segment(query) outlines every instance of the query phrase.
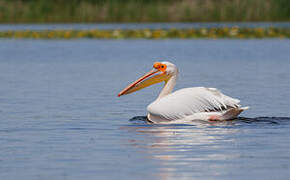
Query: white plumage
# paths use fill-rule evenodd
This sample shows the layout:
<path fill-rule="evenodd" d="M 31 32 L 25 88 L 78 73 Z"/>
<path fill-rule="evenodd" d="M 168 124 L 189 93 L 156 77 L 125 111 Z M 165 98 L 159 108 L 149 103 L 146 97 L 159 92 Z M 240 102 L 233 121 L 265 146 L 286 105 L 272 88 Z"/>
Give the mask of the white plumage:
<path fill-rule="evenodd" d="M 232 98 L 221 93 L 221 92 L 214 88 L 196 87 L 191 88 L 186 88 L 178 90 L 174 92 L 151 103 L 147 108 L 148 113 L 152 116 L 161 118 L 161 119 L 173 121 L 182 119 L 193 115 L 199 113 L 205 113 L 209 115 L 214 115 L 217 113 L 223 113 L 230 109 L 235 108 L 239 108 L 240 106 L 239 104 L 240 100 Z M 195 119 L 205 119 L 201 117 L 200 118 L 196 117 Z"/>
<path fill-rule="evenodd" d="M 186 116 L 191 115 L 194 113 L 204 112 L 221 111 L 226 109 L 229 107 L 238 107 L 239 100 L 235 99 L 229 97 L 224 95 L 215 89 L 206 88 L 202 87 L 198 87 L 194 88 L 186 88 L 178 90 L 150 104 L 147 109 L 151 114 L 157 115 L 171 119 L 182 118 Z"/>

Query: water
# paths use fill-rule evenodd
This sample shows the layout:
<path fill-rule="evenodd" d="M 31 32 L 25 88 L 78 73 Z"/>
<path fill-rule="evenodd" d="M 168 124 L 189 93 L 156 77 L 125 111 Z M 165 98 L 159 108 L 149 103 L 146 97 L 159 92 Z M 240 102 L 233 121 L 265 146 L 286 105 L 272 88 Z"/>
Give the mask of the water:
<path fill-rule="evenodd" d="M 98 29 L 147 29 L 145 28 L 152 29 L 166 29 L 175 28 L 179 29 L 196 28 L 213 28 L 232 27 L 237 26 L 247 28 L 255 28 L 259 27 L 266 28 L 270 27 L 283 28 L 290 28 L 290 22 L 253 22 L 255 23 L 247 22 L 233 22 L 231 23 L 99 23 L 93 24 L 95 23 L 81 24 L 43 24 L 0 24 L 0 31 L 15 30 L 46 30 L 69 29 L 79 30 Z"/>
<path fill-rule="evenodd" d="M 21 179 L 25 180 L 52 179 L 197 179 L 286 179 L 290 176 L 290 103 L 290 50 L 290 40 L 270 39 L 254 40 L 50 40 L 15 40 L 1 39 L 0 44 L 0 115 L 0 179 Z M 155 99 L 162 85 L 156 85 L 127 96 L 117 97 L 118 92 L 128 84 L 144 73 L 151 69 L 153 62 L 158 60 L 168 60 L 173 62 L 180 68 L 180 75 L 176 89 L 193 86 L 215 87 L 221 89 L 224 93 L 240 99 L 242 104 L 251 107 L 237 120 L 225 122 L 199 122 L 189 125 L 184 124 L 170 125 L 149 125 L 144 122 L 147 105 Z"/>

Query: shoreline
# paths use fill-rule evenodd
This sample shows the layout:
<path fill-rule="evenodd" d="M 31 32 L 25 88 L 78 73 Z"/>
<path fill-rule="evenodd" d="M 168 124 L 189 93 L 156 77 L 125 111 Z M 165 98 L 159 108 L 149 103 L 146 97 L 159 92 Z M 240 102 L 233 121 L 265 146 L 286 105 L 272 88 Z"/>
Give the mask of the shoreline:
<path fill-rule="evenodd" d="M 66 30 L 14 30 L 0 31 L 0 38 L 28 39 L 78 39 L 82 38 L 97 39 L 169 39 L 173 38 L 188 39 L 196 39 L 205 38 L 218 39 L 222 38 L 241 39 L 266 38 L 290 38 L 290 28 L 248 28 L 242 28 L 235 26 L 230 28 L 226 27 L 222 28 L 198 28 L 178 29 L 174 28 L 166 29 L 101 29 L 79 30 L 70 29 Z"/>

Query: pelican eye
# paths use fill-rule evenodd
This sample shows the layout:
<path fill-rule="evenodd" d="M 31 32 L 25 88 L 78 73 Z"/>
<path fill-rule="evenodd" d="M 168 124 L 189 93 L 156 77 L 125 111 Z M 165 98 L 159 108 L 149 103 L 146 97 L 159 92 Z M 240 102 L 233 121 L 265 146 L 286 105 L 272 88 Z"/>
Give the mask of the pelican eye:
<path fill-rule="evenodd" d="M 160 71 L 165 72 L 167 68 L 168 67 L 164 64 L 161 64 L 161 66 L 159 68 Z"/>

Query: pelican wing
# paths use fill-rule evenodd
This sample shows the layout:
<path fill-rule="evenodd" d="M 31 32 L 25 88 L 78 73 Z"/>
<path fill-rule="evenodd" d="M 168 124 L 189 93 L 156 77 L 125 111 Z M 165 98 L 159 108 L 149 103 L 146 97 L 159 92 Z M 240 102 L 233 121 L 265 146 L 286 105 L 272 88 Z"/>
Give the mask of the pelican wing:
<path fill-rule="evenodd" d="M 195 114 L 193 113 L 220 111 L 227 110 L 227 109 L 240 107 L 238 99 L 235 99 L 225 95 L 216 89 L 214 88 L 196 87 L 194 88 L 185 88 L 177 91 L 155 101 L 148 106 L 147 109 L 150 114 L 156 116 L 170 120 L 174 120 L 186 117 L 187 116 Z"/>

